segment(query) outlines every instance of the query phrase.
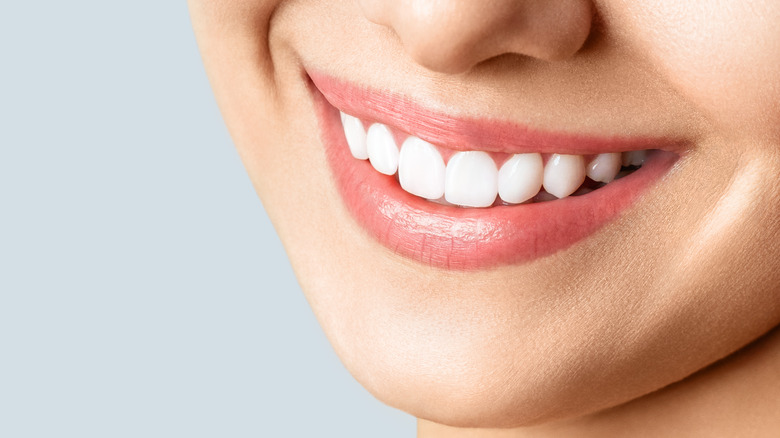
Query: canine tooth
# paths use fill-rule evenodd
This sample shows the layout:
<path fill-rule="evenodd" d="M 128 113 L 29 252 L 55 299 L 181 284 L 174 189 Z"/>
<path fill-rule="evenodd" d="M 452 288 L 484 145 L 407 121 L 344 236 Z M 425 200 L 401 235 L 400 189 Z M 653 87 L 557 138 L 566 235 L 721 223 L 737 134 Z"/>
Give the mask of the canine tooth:
<path fill-rule="evenodd" d="M 646 158 L 646 150 L 639 150 L 637 151 L 632 151 L 624 152 L 622 156 L 622 166 L 641 166 L 644 162 Z"/>
<path fill-rule="evenodd" d="M 511 203 L 521 203 L 535 196 L 540 190 L 542 186 L 544 173 L 543 161 L 541 155 L 537 153 L 515 154 L 504 163 L 498 173 L 498 194 L 503 201 Z"/>
<path fill-rule="evenodd" d="M 353 156 L 358 159 L 363 160 L 368 159 L 368 156 L 366 140 L 366 132 L 361 121 L 357 118 L 341 112 L 341 117 L 347 143 Z"/>
<path fill-rule="evenodd" d="M 445 164 L 439 152 L 433 145 L 416 137 L 412 136 L 405 140 L 401 148 L 398 164 L 398 174 L 401 187 L 406 191 L 414 195 L 428 199 L 440 199 L 444 194 Z"/>
<path fill-rule="evenodd" d="M 398 148 L 389 129 L 384 124 L 376 123 L 370 126 L 368 130 L 366 139 L 367 145 L 367 155 L 373 167 L 379 172 L 388 175 L 393 175 L 397 172 L 399 152 Z"/>
<path fill-rule="evenodd" d="M 595 181 L 606 183 L 613 181 L 620 170 L 622 162 L 620 153 L 604 153 L 596 156 L 587 166 L 587 176 L 591 179 Z"/>
<path fill-rule="evenodd" d="M 580 155 L 569 155 L 553 154 L 550 158 L 544 170 L 544 176 L 543 187 L 549 193 L 559 198 L 564 198 L 570 195 L 576 191 L 584 181 L 586 175 L 584 158 Z"/>
<path fill-rule="evenodd" d="M 450 159 L 446 167 L 445 176 L 445 200 L 453 204 L 469 207 L 489 207 L 494 203 L 498 189 L 498 171 L 494 161 L 487 153 L 479 151 L 469 151 L 455 153 Z"/>

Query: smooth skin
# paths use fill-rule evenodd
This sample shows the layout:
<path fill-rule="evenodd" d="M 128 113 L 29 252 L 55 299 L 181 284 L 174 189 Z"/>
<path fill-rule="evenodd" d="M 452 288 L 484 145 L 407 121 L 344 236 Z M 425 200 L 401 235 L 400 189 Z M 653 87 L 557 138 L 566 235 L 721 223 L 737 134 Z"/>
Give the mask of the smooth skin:
<path fill-rule="evenodd" d="M 455 1 L 433 0 L 190 0 L 191 14 L 205 64 L 223 115 L 254 185 L 285 246 L 302 287 L 329 340 L 352 375 L 381 401 L 419 417 L 419 437 L 631 436 L 776 436 L 780 421 L 780 334 L 774 328 L 780 323 L 780 37 L 780 3 L 775 1 L 703 0 L 529 0 Z M 676 166 L 631 208 L 594 235 L 554 255 L 523 264 L 464 272 L 435 269 L 397 256 L 367 235 L 343 207 L 325 156 L 305 71 L 313 68 L 346 81 L 404 95 L 429 108 L 455 115 L 514 121 L 544 130 L 605 135 L 680 138 L 689 146 Z"/>

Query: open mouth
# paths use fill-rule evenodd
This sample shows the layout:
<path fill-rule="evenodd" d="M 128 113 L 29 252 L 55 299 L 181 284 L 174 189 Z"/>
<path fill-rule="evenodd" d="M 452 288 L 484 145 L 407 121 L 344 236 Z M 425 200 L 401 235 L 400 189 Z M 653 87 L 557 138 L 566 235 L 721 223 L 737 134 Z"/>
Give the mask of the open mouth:
<path fill-rule="evenodd" d="M 381 123 L 374 123 L 366 130 L 367 123 L 353 116 L 340 112 L 345 138 L 352 156 L 359 160 L 368 160 L 374 169 L 382 174 L 396 177 L 401 188 L 409 193 L 441 204 L 473 208 L 546 201 L 585 194 L 623 177 L 640 168 L 651 151 L 644 150 L 606 153 L 595 155 L 523 153 L 518 154 L 494 153 L 483 151 L 457 151 L 434 145 L 416 136 L 401 132 L 394 128 Z"/>
<path fill-rule="evenodd" d="M 404 97 L 351 85 L 323 74 L 309 72 L 310 86 L 317 110 L 329 162 L 336 184 L 348 210 L 367 232 L 395 253 L 431 266 L 448 269 L 475 269 L 525 262 L 557 252 L 594 233 L 630 205 L 677 161 L 682 142 L 665 139 L 641 138 L 608 138 L 539 132 L 515 124 L 485 120 L 459 119 L 429 111 Z"/>

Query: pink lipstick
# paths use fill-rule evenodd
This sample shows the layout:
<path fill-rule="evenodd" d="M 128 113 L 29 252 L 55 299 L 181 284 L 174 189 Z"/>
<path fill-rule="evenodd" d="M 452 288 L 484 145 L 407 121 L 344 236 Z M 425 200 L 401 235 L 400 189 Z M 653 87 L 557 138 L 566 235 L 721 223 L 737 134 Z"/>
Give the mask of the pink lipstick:
<path fill-rule="evenodd" d="M 539 131 L 506 121 L 459 118 L 431 111 L 402 96 L 353 85 L 321 73 L 310 73 L 310 87 L 318 117 L 327 159 L 342 199 L 347 209 L 367 233 L 393 252 L 421 263 L 442 269 L 469 270 L 528 262 L 560 251 L 593 234 L 631 205 L 669 170 L 678 158 L 683 145 L 680 141 L 658 138 L 630 137 L 602 137 Z M 463 208 L 435 203 L 413 195 L 402 189 L 395 177 L 376 172 L 369 162 L 354 159 L 346 140 L 339 111 L 373 122 L 381 123 L 454 151 L 482 151 L 500 155 L 527 153 L 595 155 L 610 152 L 650 150 L 641 169 L 586 194 L 548 201 L 513 205 L 497 205 L 487 208 Z"/>

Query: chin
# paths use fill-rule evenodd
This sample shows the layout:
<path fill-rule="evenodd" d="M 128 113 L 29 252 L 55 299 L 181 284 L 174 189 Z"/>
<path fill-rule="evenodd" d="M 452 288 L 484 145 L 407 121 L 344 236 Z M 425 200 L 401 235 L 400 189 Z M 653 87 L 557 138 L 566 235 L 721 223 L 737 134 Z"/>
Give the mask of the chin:
<path fill-rule="evenodd" d="M 742 348 L 775 325 L 775 314 L 751 308 L 755 318 L 747 321 L 739 316 L 749 309 L 735 306 L 719 314 L 704 309 L 703 301 L 674 299 L 629 309 L 620 299 L 641 303 L 657 295 L 713 297 L 722 291 L 720 284 L 697 284 L 694 289 L 654 290 L 639 282 L 616 283 L 620 291 L 589 288 L 524 287 L 506 284 L 507 272 L 499 270 L 473 278 L 474 273 L 456 274 L 430 271 L 379 251 L 350 256 L 347 250 L 338 265 L 315 264 L 310 257 L 292 258 L 297 271 L 303 273 L 301 285 L 327 337 L 348 370 L 376 399 L 419 418 L 454 427 L 503 428 L 529 426 L 586 416 L 627 403 L 679 381 Z M 773 285 L 767 285 L 764 295 L 770 305 Z M 364 268 L 357 271 L 346 266 L 363 263 Z M 493 278 L 505 287 L 493 287 Z"/>
<path fill-rule="evenodd" d="M 619 333 L 605 337 L 604 343 L 593 340 L 592 334 L 604 329 L 596 324 L 590 327 L 581 320 L 559 320 L 555 328 L 539 317 L 537 329 L 530 329 L 506 314 L 484 305 L 448 306 L 441 303 L 428 303 L 442 310 L 437 313 L 410 305 L 401 307 L 380 299 L 374 307 L 365 307 L 360 302 L 339 303 L 337 307 L 315 300 L 314 308 L 328 337 L 348 370 L 377 399 L 416 417 L 455 427 L 503 428 L 534 425 L 588 414 L 626 402 L 680 379 L 713 358 L 704 354 L 697 357 L 698 362 L 666 362 L 677 354 L 676 348 L 657 355 L 637 344 L 621 345 Z M 662 340 L 645 340 L 661 348 Z M 321 290 L 307 295 L 318 295 Z"/>
<path fill-rule="evenodd" d="M 380 401 L 420 418 L 455 427 L 502 428 L 528 426 L 584 415 L 624 402 L 650 391 L 649 382 L 625 376 L 613 364 L 597 366 L 590 358 L 591 354 L 577 351 L 523 354 L 523 350 L 510 350 L 511 345 L 502 345 L 499 341 L 480 343 L 465 339 L 423 339 L 419 336 L 416 341 L 400 340 L 393 345 L 385 339 L 380 345 L 367 345 L 361 340 L 353 340 L 347 351 L 340 352 L 346 366 L 357 380 Z M 658 385 L 665 380 L 656 379 L 652 382 Z"/>

